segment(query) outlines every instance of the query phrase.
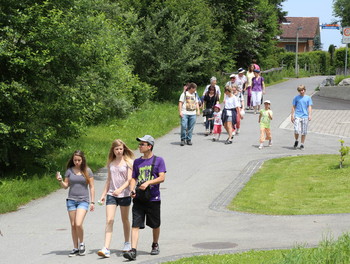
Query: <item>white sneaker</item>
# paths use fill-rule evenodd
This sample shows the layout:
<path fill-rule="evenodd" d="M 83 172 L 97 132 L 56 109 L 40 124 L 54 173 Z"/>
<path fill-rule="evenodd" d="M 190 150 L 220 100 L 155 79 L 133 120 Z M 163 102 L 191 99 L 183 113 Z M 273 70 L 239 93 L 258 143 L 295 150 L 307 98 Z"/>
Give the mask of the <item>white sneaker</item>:
<path fill-rule="evenodd" d="M 129 242 L 125 242 L 122 250 L 124 252 L 130 251 L 131 249 L 131 243 Z"/>
<path fill-rule="evenodd" d="M 260 151 L 263 147 L 263 145 L 261 143 L 259 146 Z"/>
<path fill-rule="evenodd" d="M 96 253 L 98 254 L 98 255 L 102 257 L 109 258 L 110 256 L 110 250 L 105 247 L 104 247 Z"/>

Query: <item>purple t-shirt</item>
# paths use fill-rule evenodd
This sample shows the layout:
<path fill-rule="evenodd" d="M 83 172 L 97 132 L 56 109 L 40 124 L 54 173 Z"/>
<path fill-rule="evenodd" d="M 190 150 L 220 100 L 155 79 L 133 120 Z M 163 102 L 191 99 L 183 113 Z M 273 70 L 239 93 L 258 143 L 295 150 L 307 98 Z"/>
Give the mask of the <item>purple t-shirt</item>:
<path fill-rule="evenodd" d="M 157 156 L 155 162 L 152 175 L 150 175 L 152 162 L 153 162 L 153 155 L 151 158 L 147 159 L 139 158 L 135 160 L 134 159 L 132 177 L 138 181 L 155 179 L 159 177 L 159 173 L 164 172 L 165 174 L 166 170 L 165 164 L 163 158 Z M 159 188 L 160 184 L 155 184 L 157 185 L 150 185 L 151 194 L 151 198 L 150 201 L 159 201 L 161 200 Z"/>
<path fill-rule="evenodd" d="M 256 91 L 259 92 L 263 90 L 262 82 L 264 82 L 264 78 L 260 76 L 258 80 L 255 76 L 252 80 L 252 91 Z"/>

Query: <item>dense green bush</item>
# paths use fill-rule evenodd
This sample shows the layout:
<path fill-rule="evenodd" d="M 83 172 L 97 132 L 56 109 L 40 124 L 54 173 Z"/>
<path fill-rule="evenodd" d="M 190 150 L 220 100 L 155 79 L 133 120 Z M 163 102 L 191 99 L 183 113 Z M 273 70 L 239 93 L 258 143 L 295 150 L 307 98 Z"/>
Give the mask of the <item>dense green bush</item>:
<path fill-rule="evenodd" d="M 45 165 L 45 155 L 57 146 L 61 146 L 68 137 L 76 137 L 83 133 L 86 125 L 114 116 L 125 116 L 128 111 L 151 98 L 155 91 L 150 85 L 140 82 L 136 76 L 132 74 L 132 67 L 128 65 L 128 53 L 125 33 L 117 24 L 120 14 L 108 10 L 118 10 L 117 5 L 104 1 L 76 0 L 78 1 L 9 1 L 2 3 L 0 11 L 0 21 L 1 25 L 0 38 L 0 114 L 0 173 L 7 168 L 22 170 L 36 164 Z"/>

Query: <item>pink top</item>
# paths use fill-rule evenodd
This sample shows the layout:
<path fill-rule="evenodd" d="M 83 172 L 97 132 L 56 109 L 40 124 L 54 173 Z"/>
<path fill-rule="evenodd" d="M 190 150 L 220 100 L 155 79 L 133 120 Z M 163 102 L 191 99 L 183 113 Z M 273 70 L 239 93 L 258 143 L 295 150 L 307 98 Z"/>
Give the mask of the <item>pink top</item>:
<path fill-rule="evenodd" d="M 108 195 L 112 195 L 112 193 L 126 182 L 128 178 L 128 171 L 129 167 L 127 165 L 121 166 L 117 166 L 110 164 L 109 167 L 111 176 L 110 181 L 109 189 L 107 193 Z M 127 187 L 117 196 L 118 198 L 129 197 L 130 195 L 130 191 L 128 187 Z"/>

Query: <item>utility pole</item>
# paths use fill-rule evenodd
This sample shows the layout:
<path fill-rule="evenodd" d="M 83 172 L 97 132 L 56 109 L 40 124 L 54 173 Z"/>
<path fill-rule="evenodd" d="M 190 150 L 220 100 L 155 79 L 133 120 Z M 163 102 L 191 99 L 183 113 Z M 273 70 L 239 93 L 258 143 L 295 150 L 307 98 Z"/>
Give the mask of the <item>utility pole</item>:
<path fill-rule="evenodd" d="M 299 30 L 300 30 L 303 28 L 299 26 L 297 29 L 296 34 L 296 50 L 295 65 L 295 74 L 298 79 L 299 76 L 298 61 L 298 48 L 299 34 Z"/>

